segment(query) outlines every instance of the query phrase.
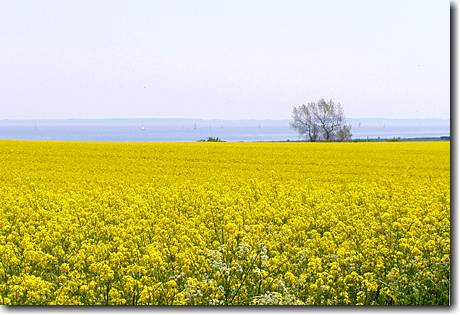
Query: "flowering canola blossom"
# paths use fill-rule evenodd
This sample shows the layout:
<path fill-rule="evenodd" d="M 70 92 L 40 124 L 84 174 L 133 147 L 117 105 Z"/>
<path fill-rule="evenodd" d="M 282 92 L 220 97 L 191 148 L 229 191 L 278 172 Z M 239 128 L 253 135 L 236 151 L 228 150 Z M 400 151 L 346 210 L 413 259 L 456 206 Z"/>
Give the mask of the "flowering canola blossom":
<path fill-rule="evenodd" d="M 450 154 L 448 142 L 354 143 L 109 143 L 0 141 L 0 304 L 91 305 L 100 304 L 169 305 L 289 304 L 330 305 L 354 305 L 449 304 L 450 268 Z"/>

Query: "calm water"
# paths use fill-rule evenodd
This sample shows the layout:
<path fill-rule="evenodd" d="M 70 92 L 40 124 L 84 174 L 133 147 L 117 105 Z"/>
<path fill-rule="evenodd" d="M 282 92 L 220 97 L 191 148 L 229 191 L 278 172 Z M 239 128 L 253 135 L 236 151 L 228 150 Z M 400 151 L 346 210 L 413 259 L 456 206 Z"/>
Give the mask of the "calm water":
<path fill-rule="evenodd" d="M 0 139 L 56 140 L 103 141 L 136 141 L 140 142 L 153 141 L 195 141 L 209 137 L 218 137 L 226 141 L 274 141 L 299 140 L 300 138 L 296 132 L 289 128 L 289 120 L 236 120 L 232 121 L 216 120 L 169 119 L 109 119 L 105 120 L 26 120 L 22 121 L 0 120 Z M 450 120 L 401 120 L 379 119 L 351 119 L 353 139 L 362 138 L 388 138 L 399 137 L 404 138 L 449 136 Z"/>

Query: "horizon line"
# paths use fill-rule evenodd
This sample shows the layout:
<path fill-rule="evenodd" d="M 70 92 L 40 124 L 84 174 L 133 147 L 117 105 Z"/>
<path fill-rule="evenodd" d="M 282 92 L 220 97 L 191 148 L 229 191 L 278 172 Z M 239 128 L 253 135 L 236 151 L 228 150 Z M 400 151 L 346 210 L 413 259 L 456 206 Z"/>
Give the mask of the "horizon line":
<path fill-rule="evenodd" d="M 0 118 L 0 122 L 3 121 L 60 121 L 93 120 L 184 120 L 207 121 L 287 121 L 292 119 L 290 118 L 275 119 L 269 118 L 227 118 L 229 119 L 221 118 L 203 118 L 171 117 L 117 117 L 109 118 L 111 117 L 100 118 L 93 117 L 89 118 Z M 451 120 L 451 117 L 447 118 L 400 118 L 378 117 L 374 116 L 372 117 L 350 117 L 345 119 L 348 120 L 348 119 L 355 120 L 371 120 L 375 119 L 384 120 L 400 120 L 398 121 L 407 120 Z"/>

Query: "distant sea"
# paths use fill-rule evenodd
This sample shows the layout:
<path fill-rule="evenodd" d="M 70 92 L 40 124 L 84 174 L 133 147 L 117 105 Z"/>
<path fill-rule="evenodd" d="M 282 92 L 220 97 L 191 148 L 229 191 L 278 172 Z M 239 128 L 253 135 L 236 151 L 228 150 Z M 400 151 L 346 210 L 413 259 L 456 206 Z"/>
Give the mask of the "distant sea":
<path fill-rule="evenodd" d="M 225 141 L 237 142 L 242 141 L 273 141 L 300 140 L 299 135 L 289 127 L 289 120 L 213 120 L 191 119 L 70 119 L 68 120 L 0 120 L 0 139 L 55 140 L 97 141 L 172 142 L 192 142 L 209 137 L 218 137 Z M 395 119 L 368 118 L 364 119 L 351 119 L 347 120 L 352 124 L 352 139 L 381 138 L 416 138 L 450 136 L 450 121 L 446 119 Z"/>

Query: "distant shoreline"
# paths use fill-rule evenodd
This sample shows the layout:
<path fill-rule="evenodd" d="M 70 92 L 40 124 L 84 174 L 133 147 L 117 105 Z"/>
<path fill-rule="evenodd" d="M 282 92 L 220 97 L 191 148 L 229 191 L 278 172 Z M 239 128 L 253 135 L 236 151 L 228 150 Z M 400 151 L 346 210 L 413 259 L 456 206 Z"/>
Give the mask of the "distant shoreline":
<path fill-rule="evenodd" d="M 318 143 L 342 143 L 365 142 L 422 142 L 443 141 L 450 142 L 451 138 L 450 136 L 442 136 L 440 137 L 415 137 L 405 138 L 401 137 L 385 138 L 363 138 L 353 139 L 345 141 L 328 141 L 330 142 L 323 141 L 319 141 L 313 142 L 306 140 L 292 140 L 286 139 L 288 140 L 272 141 L 255 141 L 258 142 L 295 142 Z M 241 142 L 246 142 L 246 141 L 238 141 Z M 248 142 L 252 141 L 247 141 Z"/>
<path fill-rule="evenodd" d="M 28 142 L 63 142 L 76 143 L 74 142 L 83 143 L 135 143 L 139 144 L 144 143 L 178 143 L 176 144 L 185 143 L 345 143 L 386 142 L 451 142 L 451 136 L 443 136 L 441 137 L 424 137 L 402 138 L 379 138 L 359 139 L 355 139 L 344 141 L 317 141 L 313 142 L 306 140 L 292 140 L 288 139 L 284 140 L 269 140 L 239 141 L 226 141 L 224 138 L 220 141 L 205 141 L 201 140 L 191 141 L 122 141 L 104 140 L 100 141 L 94 140 L 84 140 L 68 139 L 64 140 L 56 139 L 8 139 L 0 138 L 1 142 L 15 141 Z"/>

